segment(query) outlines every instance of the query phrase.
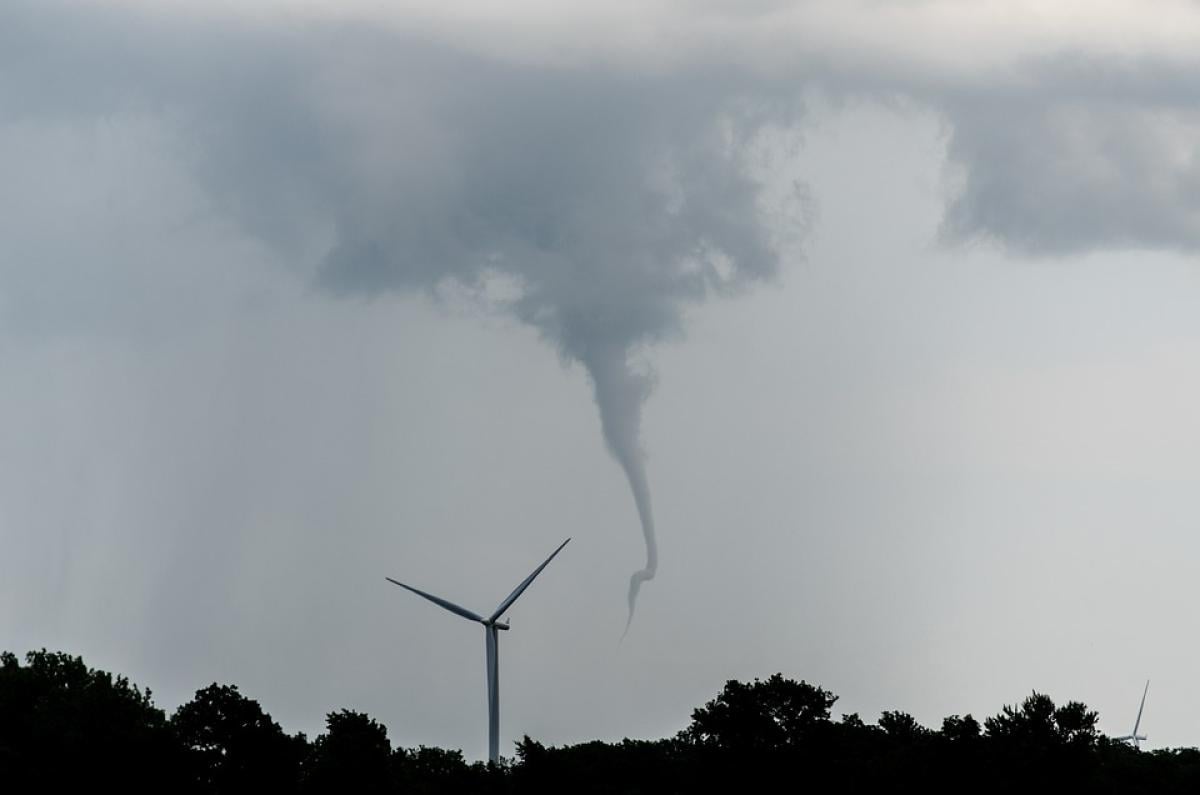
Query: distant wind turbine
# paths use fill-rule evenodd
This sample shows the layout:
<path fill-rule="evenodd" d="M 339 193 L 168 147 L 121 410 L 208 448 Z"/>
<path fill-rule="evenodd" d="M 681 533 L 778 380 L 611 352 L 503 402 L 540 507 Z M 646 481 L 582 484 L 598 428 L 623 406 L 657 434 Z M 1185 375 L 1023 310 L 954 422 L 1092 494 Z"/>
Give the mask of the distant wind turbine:
<path fill-rule="evenodd" d="M 1134 748 L 1140 750 L 1140 742 L 1148 739 L 1145 735 L 1138 735 L 1138 731 L 1148 689 L 1149 679 L 1147 681 L 1133 730 L 1131 734 L 1115 738 L 1118 741 L 1122 741 L 1130 743 Z"/>
<path fill-rule="evenodd" d="M 489 729 L 489 761 L 496 764 L 499 759 L 498 631 L 510 629 L 509 622 L 499 623 L 498 619 L 505 613 L 541 572 L 571 539 L 568 538 L 539 566 L 504 599 L 490 616 L 486 618 L 453 603 L 410 586 L 388 577 L 388 581 L 412 592 L 466 619 L 480 623 L 485 627 L 486 645 L 488 707 Z"/>

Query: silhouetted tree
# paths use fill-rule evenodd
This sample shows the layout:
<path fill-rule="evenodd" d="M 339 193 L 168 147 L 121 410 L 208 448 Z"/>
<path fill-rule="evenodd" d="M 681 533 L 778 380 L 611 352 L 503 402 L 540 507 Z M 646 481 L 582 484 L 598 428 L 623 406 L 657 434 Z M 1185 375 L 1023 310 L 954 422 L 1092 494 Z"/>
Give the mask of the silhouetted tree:
<path fill-rule="evenodd" d="M 0 653 L 0 786 L 14 791 L 33 786 L 54 791 L 87 785 L 113 787 L 127 792 L 177 788 L 183 781 L 177 774 L 181 754 L 166 729 L 165 714 L 154 706 L 149 689 L 143 691 L 123 677 L 88 668 L 80 657 L 44 650 L 27 653 L 24 667 L 12 653 Z"/>
<path fill-rule="evenodd" d="M 467 764 L 460 750 L 448 750 L 432 747 L 421 746 L 415 749 L 397 748 L 393 753 L 393 767 L 396 782 L 400 792 L 424 795 L 467 792 L 482 793 L 502 791 L 503 780 L 507 770 L 504 765 L 491 766 L 481 763 Z"/>
<path fill-rule="evenodd" d="M 1067 744 L 1086 747 L 1094 745 L 1098 735 L 1096 727 L 1098 715 L 1079 702 L 1070 702 L 1063 707 L 1057 709 L 1049 696 L 1035 692 L 1024 700 L 1019 708 L 1004 706 L 1001 713 L 984 721 L 988 736 L 1002 741 L 1023 745 L 1049 748 Z"/>
<path fill-rule="evenodd" d="M 228 793 L 254 789 L 273 792 L 290 792 L 296 790 L 299 780 L 301 764 L 307 754 L 307 742 L 303 735 L 289 736 L 265 713 L 257 702 L 240 694 L 236 687 L 214 684 L 196 692 L 193 700 L 181 706 L 171 718 L 171 727 L 189 752 L 191 777 L 201 792 L 209 793 Z"/>
<path fill-rule="evenodd" d="M 387 737 L 386 728 L 364 714 L 345 710 L 327 715 L 327 731 L 314 741 L 305 773 L 305 792 L 336 792 L 383 793 L 392 787 L 391 761 L 392 749 Z"/>
<path fill-rule="evenodd" d="M 719 695 L 704 706 L 693 711 L 691 725 L 682 733 L 685 738 L 695 743 L 739 750 L 756 749 L 776 749 L 800 742 L 814 726 L 829 719 L 830 709 L 837 697 L 816 686 L 783 678 L 779 673 L 764 681 L 756 679 L 748 685 L 731 679 Z"/>
<path fill-rule="evenodd" d="M 695 748 L 676 739 L 649 741 L 623 740 L 619 743 L 588 742 L 571 746 L 547 747 L 526 736 L 517 745 L 516 763 L 511 770 L 512 791 L 524 793 L 557 793 L 567 791 L 574 793 L 654 793 L 710 790 L 699 784 L 703 779 L 696 775 L 692 753 Z"/>
<path fill-rule="evenodd" d="M 929 730 L 923 727 L 909 714 L 898 711 L 884 711 L 881 715 L 878 724 L 888 737 L 892 739 L 906 742 L 923 737 L 928 734 Z"/>
<path fill-rule="evenodd" d="M 859 713 L 848 713 L 843 715 L 840 721 L 840 724 L 851 729 L 861 729 L 865 725 L 858 714 Z"/>
<path fill-rule="evenodd" d="M 1097 727 L 1098 719 L 1098 713 L 1087 709 L 1081 702 L 1072 701 L 1054 711 L 1054 717 L 1059 736 L 1065 742 L 1073 746 L 1091 747 L 1096 744 L 1099 734 Z"/>
<path fill-rule="evenodd" d="M 989 741 L 990 765 L 996 772 L 996 778 L 1023 787 L 1035 781 L 1041 787 L 1067 788 L 1077 791 L 1100 791 L 1103 781 L 1095 752 L 1097 735 L 1096 728 L 1097 715 L 1078 702 L 1071 702 L 1059 709 L 1047 695 L 1034 692 L 1021 703 L 1020 707 L 1004 706 L 1000 714 L 985 720 L 985 734 Z"/>
<path fill-rule="evenodd" d="M 977 741 L 981 734 L 981 727 L 976 719 L 971 714 L 964 716 L 952 715 L 944 718 L 941 732 L 942 736 L 949 741 L 957 743 Z"/>

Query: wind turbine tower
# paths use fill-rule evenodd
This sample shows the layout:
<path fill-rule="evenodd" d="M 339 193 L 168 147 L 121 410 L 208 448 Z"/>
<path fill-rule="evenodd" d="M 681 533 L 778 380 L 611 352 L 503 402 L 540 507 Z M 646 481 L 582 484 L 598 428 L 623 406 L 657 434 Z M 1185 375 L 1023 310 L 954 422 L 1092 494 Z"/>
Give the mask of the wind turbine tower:
<path fill-rule="evenodd" d="M 1140 750 L 1140 742 L 1148 740 L 1146 736 L 1138 734 L 1138 731 L 1148 689 L 1149 680 L 1147 680 L 1137 715 L 1133 730 L 1129 735 L 1113 738 L 1119 741 L 1129 742 L 1134 748 Z"/>
<path fill-rule="evenodd" d="M 499 623 L 500 617 L 505 613 L 541 572 L 571 539 L 568 538 L 539 566 L 504 599 L 489 617 L 484 617 L 453 603 L 388 577 L 388 581 L 412 592 L 464 618 L 482 624 L 485 630 L 488 709 L 488 735 L 489 763 L 499 762 L 499 695 L 498 658 L 498 631 L 510 629 L 509 622 Z"/>

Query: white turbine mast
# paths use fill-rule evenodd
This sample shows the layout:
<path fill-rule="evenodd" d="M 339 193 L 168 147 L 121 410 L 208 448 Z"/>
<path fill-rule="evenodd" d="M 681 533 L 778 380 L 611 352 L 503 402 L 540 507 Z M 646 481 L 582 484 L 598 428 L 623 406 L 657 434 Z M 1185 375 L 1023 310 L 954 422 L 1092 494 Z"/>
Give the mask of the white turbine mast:
<path fill-rule="evenodd" d="M 1137 715 L 1134 728 L 1130 734 L 1113 739 L 1128 743 L 1136 749 L 1140 750 L 1140 742 L 1148 740 L 1146 736 L 1138 734 L 1141 719 L 1145 703 L 1146 695 L 1148 690 L 1149 680 L 1147 680 Z"/>
<path fill-rule="evenodd" d="M 389 577 L 385 579 L 422 597 L 464 618 L 482 624 L 485 628 L 487 672 L 488 718 L 488 735 L 489 763 L 499 762 L 499 718 L 498 631 L 510 629 L 509 622 L 499 623 L 499 619 L 571 539 L 568 538 L 539 566 L 504 599 L 490 616 L 484 617 L 453 603 L 405 584 Z"/>

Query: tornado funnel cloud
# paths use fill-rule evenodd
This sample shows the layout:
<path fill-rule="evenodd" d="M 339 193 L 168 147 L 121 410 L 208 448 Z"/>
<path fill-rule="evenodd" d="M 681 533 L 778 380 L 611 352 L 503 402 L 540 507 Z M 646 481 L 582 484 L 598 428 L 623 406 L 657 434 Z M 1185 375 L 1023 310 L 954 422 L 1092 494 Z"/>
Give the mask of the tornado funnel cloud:
<path fill-rule="evenodd" d="M 431 49 L 396 48 L 410 54 L 390 72 L 397 81 L 388 88 L 420 111 L 370 114 L 346 121 L 339 101 L 334 141 L 343 141 L 342 126 L 353 121 L 367 150 L 391 153 L 383 179 L 359 180 L 361 164 L 344 146 L 331 146 L 315 167 L 251 204 L 265 208 L 294 205 L 293 185 L 316 185 L 309 197 L 315 208 L 329 207 L 332 238 L 318 274 L 318 284 L 336 295 L 373 295 L 391 291 L 439 293 L 448 285 L 538 331 L 564 362 L 579 363 L 590 376 L 605 444 L 627 477 L 644 537 L 645 560 L 629 579 L 627 629 L 644 584 L 655 577 L 658 563 L 652 503 L 640 437 L 642 412 L 654 380 L 630 355 L 685 334 L 685 308 L 713 297 L 735 295 L 754 283 L 770 281 L 779 270 L 777 242 L 791 237 L 778 222 L 791 201 L 779 205 L 761 189 L 760 174 L 780 129 L 794 125 L 804 103 L 789 84 L 763 86 L 749 74 L 731 73 L 715 81 L 707 69 L 684 68 L 651 79 L 608 69 L 532 71 L 526 66 L 429 44 Z M 259 162 L 257 147 L 249 158 L 222 158 L 222 162 Z M 455 134 L 429 137 L 420 131 L 442 128 Z M 277 163 L 268 174 L 284 174 L 292 164 Z M 419 70 L 398 68 L 411 61 Z"/>
<path fill-rule="evenodd" d="M 640 440 L 640 430 L 642 407 L 652 387 L 651 375 L 634 371 L 629 367 L 627 349 L 614 345 L 581 358 L 591 376 L 603 434 L 607 448 L 622 468 L 628 480 L 643 532 L 646 551 L 645 566 L 631 575 L 628 596 L 628 616 L 625 628 L 626 633 L 632 621 L 641 584 L 655 577 L 658 557 L 650 492 Z"/>

